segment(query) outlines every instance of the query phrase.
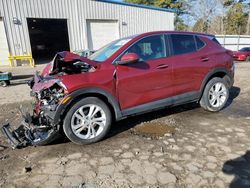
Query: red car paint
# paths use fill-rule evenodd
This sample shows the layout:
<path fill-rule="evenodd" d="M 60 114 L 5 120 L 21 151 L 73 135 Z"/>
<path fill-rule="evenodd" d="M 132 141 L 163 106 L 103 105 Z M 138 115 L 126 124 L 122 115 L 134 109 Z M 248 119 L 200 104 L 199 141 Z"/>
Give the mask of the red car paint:
<path fill-rule="evenodd" d="M 97 65 L 95 71 L 81 74 L 77 74 L 57 76 L 66 88 L 68 93 L 70 93 L 83 88 L 99 88 L 108 92 L 114 96 L 119 103 L 121 110 L 158 100 L 186 93 L 193 91 L 197 91 L 201 90 L 203 80 L 209 72 L 217 68 L 225 68 L 233 75 L 232 66 L 233 68 L 233 62 L 231 57 L 227 52 L 227 50 L 211 40 L 211 36 L 197 33 L 160 31 L 161 32 L 151 32 L 138 35 L 128 42 L 104 62 L 98 63 L 88 60 L 91 65 Z M 203 48 L 196 52 L 179 55 L 172 55 L 167 57 L 146 61 L 145 63 L 141 63 L 125 65 L 116 65 L 112 64 L 114 60 L 120 56 L 128 47 L 137 41 L 145 37 L 159 34 L 164 34 L 168 35 L 173 34 L 184 34 L 197 35 L 206 44 Z M 52 64 L 51 62 L 44 70 L 42 74 L 44 76 L 48 74 L 51 69 Z"/>
<path fill-rule="evenodd" d="M 250 50 L 248 51 L 234 51 L 233 54 L 234 59 L 238 61 L 246 61 L 249 57 L 250 59 Z"/>

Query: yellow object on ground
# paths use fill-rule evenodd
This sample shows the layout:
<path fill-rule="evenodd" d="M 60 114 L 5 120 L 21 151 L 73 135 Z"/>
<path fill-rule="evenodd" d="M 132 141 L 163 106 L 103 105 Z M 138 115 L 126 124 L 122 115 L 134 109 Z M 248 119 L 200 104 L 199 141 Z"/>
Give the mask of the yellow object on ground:
<path fill-rule="evenodd" d="M 31 54 L 27 54 L 29 55 L 21 55 L 13 56 L 9 55 L 8 57 L 10 64 L 11 67 L 15 66 L 14 65 L 14 60 L 28 60 L 31 67 L 35 67 L 35 64 L 33 58 Z"/>

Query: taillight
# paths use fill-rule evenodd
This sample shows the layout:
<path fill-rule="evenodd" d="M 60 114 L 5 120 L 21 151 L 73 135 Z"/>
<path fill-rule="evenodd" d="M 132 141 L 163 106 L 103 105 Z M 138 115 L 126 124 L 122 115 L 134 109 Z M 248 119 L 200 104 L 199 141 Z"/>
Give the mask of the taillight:
<path fill-rule="evenodd" d="M 233 51 L 229 50 L 226 50 L 226 53 L 232 57 L 234 56 L 234 55 Z"/>

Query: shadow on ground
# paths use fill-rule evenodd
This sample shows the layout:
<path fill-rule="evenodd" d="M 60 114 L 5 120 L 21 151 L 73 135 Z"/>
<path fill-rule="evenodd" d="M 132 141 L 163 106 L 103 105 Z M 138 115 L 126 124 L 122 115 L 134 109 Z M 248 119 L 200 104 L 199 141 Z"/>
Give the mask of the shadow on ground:
<path fill-rule="evenodd" d="M 194 102 L 196 103 L 192 103 L 178 106 L 169 108 L 166 108 L 159 110 L 147 113 L 140 115 L 133 116 L 117 122 L 113 123 L 113 125 L 108 135 L 107 135 L 106 139 L 108 139 L 124 132 L 125 132 L 139 124 L 144 122 L 148 122 L 156 119 L 168 116 L 174 114 L 183 113 L 181 112 L 190 111 L 201 107 L 200 106 L 199 103 Z M 232 87 L 230 91 L 230 96 L 226 105 L 225 108 L 229 107 L 233 102 L 235 98 L 239 97 L 240 91 L 241 91 L 239 87 Z M 64 134 L 62 130 L 61 132 L 64 136 L 60 139 L 59 139 L 52 143 L 53 144 L 60 144 L 64 143 L 69 142 L 69 141 Z"/>
<path fill-rule="evenodd" d="M 229 188 L 249 188 L 250 186 L 250 151 L 246 151 L 245 155 L 239 157 L 228 161 L 224 163 L 222 171 L 226 174 L 235 176 L 233 181 L 230 183 Z"/>
<path fill-rule="evenodd" d="M 142 122 L 147 122 L 174 114 L 183 113 L 181 112 L 191 111 L 200 107 L 199 103 L 196 102 L 174 107 L 168 108 L 166 108 L 159 110 L 147 113 L 140 115 L 133 116 L 117 122 L 114 122 L 111 129 L 106 138 L 107 139 L 108 139 L 122 133 L 127 131 L 139 124 L 144 123 Z M 227 103 L 225 108 L 229 106 L 233 103 L 234 99 L 238 97 L 240 93 L 240 88 L 236 87 L 232 87 L 230 91 L 230 96 Z M 60 132 L 62 136 L 50 144 L 48 145 L 54 145 L 61 144 L 69 142 L 69 141 L 66 137 L 62 129 L 61 128 Z"/>
<path fill-rule="evenodd" d="M 108 138 L 112 137 L 116 135 L 126 131 L 134 127 L 139 124 L 144 122 L 148 122 L 156 119 L 172 115 L 172 114 L 176 114 L 187 111 L 193 110 L 200 107 L 201 106 L 197 103 L 189 103 L 191 104 L 187 104 L 170 108 L 167 108 L 159 110 L 153 112 L 147 113 L 140 115 L 133 116 L 115 123 L 111 129 L 110 133 L 108 134 Z"/>
<path fill-rule="evenodd" d="M 230 90 L 230 94 L 227 102 L 225 108 L 226 108 L 232 104 L 234 100 L 235 99 L 240 95 L 241 89 L 238 87 L 233 86 Z"/>

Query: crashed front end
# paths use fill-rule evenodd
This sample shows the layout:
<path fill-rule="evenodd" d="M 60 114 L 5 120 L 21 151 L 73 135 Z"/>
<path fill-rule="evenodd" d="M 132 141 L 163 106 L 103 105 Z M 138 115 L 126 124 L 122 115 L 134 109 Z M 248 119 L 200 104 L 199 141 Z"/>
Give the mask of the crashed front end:
<path fill-rule="evenodd" d="M 60 127 L 59 122 L 55 122 L 55 116 L 58 115 L 57 111 L 63 103 L 69 99 L 67 89 L 65 85 L 63 84 L 62 79 L 63 76 L 73 74 L 82 74 L 86 72 L 95 71 L 95 67 L 88 64 L 83 59 L 76 55 L 69 52 L 63 52 L 57 54 L 55 58 L 51 63 L 46 66 L 41 75 L 37 72 L 31 81 L 28 83 L 32 90 L 31 95 L 35 100 L 33 114 L 31 115 L 27 113 L 23 116 L 23 120 L 20 125 L 17 129 L 13 130 L 9 124 L 3 126 L 2 129 L 3 134 L 7 137 L 10 143 L 12 148 L 21 148 L 30 145 L 44 145 L 48 144 L 60 136 L 59 131 Z"/>
<path fill-rule="evenodd" d="M 58 78 L 49 77 L 43 78 L 37 73 L 29 84 L 32 88 L 31 95 L 35 100 L 34 110 L 32 115 L 28 114 L 23 115 L 23 120 L 20 126 L 16 130 L 11 130 L 11 126 L 9 124 L 2 126 L 2 131 L 7 137 L 11 144 L 12 148 L 17 148 L 24 147 L 28 145 L 43 145 L 52 140 L 56 138 L 59 130 L 59 125 L 54 125 L 54 117 L 56 113 L 56 109 L 64 97 L 65 96 L 66 88 L 62 84 Z"/>

